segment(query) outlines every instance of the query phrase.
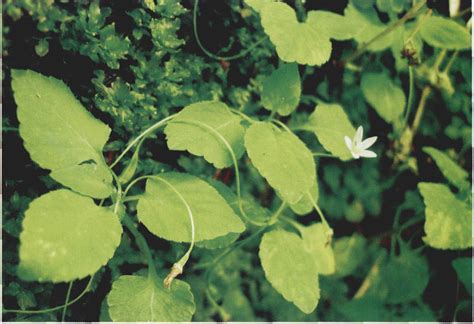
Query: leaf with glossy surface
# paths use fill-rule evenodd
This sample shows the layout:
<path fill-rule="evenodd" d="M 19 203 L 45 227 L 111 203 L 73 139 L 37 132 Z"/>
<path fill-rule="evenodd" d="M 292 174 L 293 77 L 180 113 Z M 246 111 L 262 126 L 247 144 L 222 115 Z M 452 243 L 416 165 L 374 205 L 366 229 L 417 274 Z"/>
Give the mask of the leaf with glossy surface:
<path fill-rule="evenodd" d="M 285 201 L 291 204 L 297 203 L 310 189 L 314 183 L 316 178 L 316 167 L 312 154 L 303 142 L 296 136 L 269 123 L 262 122 L 256 123 L 249 127 L 245 135 L 245 146 L 252 162 L 259 172 L 278 193 Z"/>
<path fill-rule="evenodd" d="M 472 241 L 471 234 L 472 230 L 471 215 L 471 207 L 457 199 L 446 185 L 434 183 L 419 183 L 418 186 L 424 200 L 425 206 L 426 220 L 424 228 L 426 235 L 423 239 L 429 246 L 439 249 L 465 249 L 472 246 Z"/>
<path fill-rule="evenodd" d="M 325 149 L 342 160 L 348 160 L 352 158 L 352 156 L 344 141 L 344 137 L 347 136 L 353 138 L 356 131 L 352 125 L 347 115 L 342 107 L 336 104 L 319 104 L 314 112 L 310 116 L 307 123 L 304 127 L 304 129 L 314 132 L 318 139 Z"/>
<path fill-rule="evenodd" d="M 242 233 L 245 229 L 244 224 L 214 188 L 204 181 L 188 174 L 171 172 L 161 174 L 147 181 L 145 193 L 140 197 L 137 208 L 137 214 L 140 221 L 154 234 L 165 239 L 178 242 L 191 242 L 191 221 L 184 200 L 191 210 L 194 221 L 196 241 L 209 240 L 231 233 Z"/>
<path fill-rule="evenodd" d="M 392 82 L 392 81 L 385 73 L 366 73 L 362 75 L 361 86 L 362 91 L 367 101 L 376 111 L 380 116 L 383 119 L 388 123 L 394 124 L 400 121 L 405 107 L 406 101 L 405 95 L 401 87 Z"/>
<path fill-rule="evenodd" d="M 468 173 L 463 169 L 455 162 L 445 153 L 435 148 L 431 147 L 424 147 L 423 151 L 431 156 L 443 174 L 450 183 L 459 188 L 469 188 L 469 182 L 467 181 Z"/>
<path fill-rule="evenodd" d="M 227 143 L 234 153 L 237 159 L 241 157 L 245 151 L 243 143 L 243 137 L 246 129 L 240 124 L 242 120 L 240 117 L 232 113 L 224 103 L 216 101 L 203 101 L 186 106 L 166 127 L 164 131 L 166 135 L 168 146 L 171 150 L 188 151 L 192 154 L 203 157 L 217 168 L 225 168 L 233 165 L 233 161 L 229 149 L 225 143 Z"/>
<path fill-rule="evenodd" d="M 122 228 L 117 217 L 110 209 L 96 206 L 92 199 L 80 195 L 65 189 L 50 192 L 34 200 L 26 211 L 23 223 L 23 230 L 20 236 L 20 257 L 19 274 L 22 279 L 42 281 L 65 282 L 86 277 L 93 274 L 108 262 L 113 255 L 120 242 L 122 232 Z"/>
<path fill-rule="evenodd" d="M 310 313 L 314 311 L 318 303 L 320 296 L 317 268 L 310 254 L 303 247 L 303 240 L 296 234 L 280 230 L 276 230 L 265 233 L 260 244 L 259 256 L 267 279 L 278 292 L 287 300 L 293 303 L 302 311 L 306 313 Z"/>
<path fill-rule="evenodd" d="M 175 279 L 169 290 L 165 289 L 161 283 L 155 283 L 154 279 L 138 276 L 125 275 L 118 278 L 112 285 L 112 289 L 107 298 L 107 302 L 109 309 L 110 318 L 116 322 L 190 322 L 195 311 L 194 298 L 189 285 L 183 281 Z"/>
<path fill-rule="evenodd" d="M 425 42 L 434 47 L 452 50 L 467 50 L 471 48 L 471 36 L 468 29 L 454 21 L 447 18 L 436 16 L 430 16 L 421 24 L 420 33 L 421 36 Z"/>
<path fill-rule="evenodd" d="M 263 88 L 261 101 L 264 108 L 284 116 L 290 115 L 297 107 L 299 103 L 301 94 L 301 82 L 297 64 L 284 64 L 284 65 L 275 70 L 263 83 Z"/>
<path fill-rule="evenodd" d="M 17 112 L 20 123 L 19 130 L 25 146 L 32 159 L 42 167 L 53 171 L 52 176 L 58 181 L 76 191 L 95 198 L 106 198 L 113 192 L 112 177 L 106 166 L 101 152 L 110 134 L 110 128 L 92 116 L 74 96 L 66 85 L 61 81 L 51 77 L 47 77 L 30 70 L 12 70 L 12 85 L 14 97 L 18 107 Z M 82 167 L 83 162 L 91 165 L 87 167 Z"/>

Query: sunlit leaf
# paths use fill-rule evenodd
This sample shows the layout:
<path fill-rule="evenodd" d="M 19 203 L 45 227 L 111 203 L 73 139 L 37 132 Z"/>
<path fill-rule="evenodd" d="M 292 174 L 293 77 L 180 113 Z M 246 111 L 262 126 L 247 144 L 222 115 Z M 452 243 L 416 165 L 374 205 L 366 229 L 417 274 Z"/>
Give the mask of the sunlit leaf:
<path fill-rule="evenodd" d="M 452 50 L 466 50 L 471 48 L 471 36 L 467 28 L 450 19 L 438 16 L 430 16 L 421 25 L 420 32 L 421 36 L 425 42 L 434 47 Z"/>

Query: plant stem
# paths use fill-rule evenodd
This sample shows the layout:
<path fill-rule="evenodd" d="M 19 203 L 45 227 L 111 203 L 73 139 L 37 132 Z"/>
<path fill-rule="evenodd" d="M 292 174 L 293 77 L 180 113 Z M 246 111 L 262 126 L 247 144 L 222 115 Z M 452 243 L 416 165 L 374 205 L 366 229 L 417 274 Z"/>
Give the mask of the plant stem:
<path fill-rule="evenodd" d="M 414 119 L 412 126 L 412 131 L 413 137 L 415 134 L 419 126 L 425 109 L 426 103 L 428 98 L 431 93 L 432 89 L 430 86 L 425 86 L 422 91 L 420 100 Z"/>
<path fill-rule="evenodd" d="M 426 4 L 426 0 L 422 0 L 411 8 L 403 17 L 391 24 L 385 29 L 367 42 L 365 43 L 345 60 L 343 62 L 343 66 L 350 62 L 356 59 L 366 51 L 369 46 L 380 39 L 384 37 L 403 24 L 408 20 L 414 17 L 419 10 Z"/>
<path fill-rule="evenodd" d="M 144 131 L 131 142 L 124 150 L 119 156 L 110 166 L 110 168 L 112 168 L 117 165 L 117 164 L 125 155 L 129 150 L 143 138 L 151 133 L 155 130 L 167 123 L 170 120 L 176 116 L 178 114 L 173 114 L 159 121 L 148 128 Z"/>
<path fill-rule="evenodd" d="M 74 299 L 73 300 L 62 305 L 47 309 L 39 310 L 25 310 L 3 309 L 2 312 L 5 313 L 11 313 L 30 314 L 39 314 L 51 312 L 63 309 L 63 308 L 71 305 L 75 303 L 81 299 L 88 291 L 90 288 L 93 279 L 93 275 L 92 275 L 87 285 L 83 291 Z"/>
<path fill-rule="evenodd" d="M 406 110 L 405 109 L 405 114 L 403 122 L 403 127 L 405 127 L 408 121 L 409 116 L 412 109 L 414 97 L 414 73 L 413 68 L 412 66 L 408 66 L 409 76 L 409 93 Z"/>
<path fill-rule="evenodd" d="M 211 52 L 205 48 L 201 41 L 199 37 L 197 25 L 197 21 L 198 11 L 199 0 L 195 0 L 193 10 L 193 29 L 195 38 L 197 43 L 200 48 L 205 54 L 211 58 L 218 60 L 229 61 L 237 59 L 243 57 L 249 53 L 266 40 L 266 36 L 262 37 L 248 48 L 234 55 L 228 56 L 219 56 Z"/>
<path fill-rule="evenodd" d="M 64 306 L 61 319 L 61 322 L 64 322 L 65 320 L 67 308 L 67 304 L 69 301 L 70 296 L 73 284 L 73 282 L 72 280 L 69 284 L 67 292 Z"/>
<path fill-rule="evenodd" d="M 251 123 L 259 122 L 257 121 L 259 120 L 255 120 L 250 117 L 244 113 L 238 110 L 233 108 L 229 108 L 230 111 L 237 114 L 243 118 Z"/>
<path fill-rule="evenodd" d="M 134 237 L 140 249 L 145 256 L 147 260 L 148 268 L 148 272 L 149 278 L 153 279 L 157 281 L 158 278 L 154 264 L 153 256 L 144 236 L 141 234 L 135 226 L 134 222 L 130 219 L 128 215 L 123 215 L 122 221 L 126 227 L 127 227 Z"/>
<path fill-rule="evenodd" d="M 459 50 L 456 50 L 452 55 L 449 60 L 443 72 L 442 73 L 448 74 L 451 68 L 459 53 Z"/>

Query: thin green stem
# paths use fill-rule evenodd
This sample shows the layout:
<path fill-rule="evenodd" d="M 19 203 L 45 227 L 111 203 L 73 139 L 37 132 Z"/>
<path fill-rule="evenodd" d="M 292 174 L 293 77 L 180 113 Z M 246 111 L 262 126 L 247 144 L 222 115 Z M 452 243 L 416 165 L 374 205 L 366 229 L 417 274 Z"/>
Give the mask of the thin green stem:
<path fill-rule="evenodd" d="M 326 236 L 327 234 L 328 244 L 332 239 L 332 237 L 334 233 L 332 229 L 328 223 L 322 211 L 314 199 L 310 192 L 306 192 L 308 193 L 306 194 L 313 206 L 319 215 L 321 219 L 322 223 L 325 228 Z"/>
<path fill-rule="evenodd" d="M 193 215 L 192 211 L 189 205 L 185 199 L 179 191 L 170 183 L 164 179 L 158 176 L 154 176 L 153 178 L 166 184 L 178 197 L 184 205 L 187 211 L 189 217 L 191 228 L 191 240 L 190 245 L 187 251 L 183 257 L 177 262 L 172 266 L 176 269 L 176 273 L 172 271 L 168 277 L 164 281 L 166 287 L 169 287 L 172 281 L 177 275 L 182 273 L 185 265 L 189 259 L 195 243 L 195 227 Z"/>
<path fill-rule="evenodd" d="M 439 69 L 447 53 L 447 50 L 445 49 L 443 49 L 438 55 L 433 66 L 433 69 L 437 72 L 439 72 Z"/>
<path fill-rule="evenodd" d="M 68 307 L 67 304 L 69 301 L 70 296 L 73 284 L 73 282 L 72 280 L 69 284 L 67 292 L 64 306 L 61 319 L 61 322 L 64 322 L 65 320 L 67 308 Z"/>
<path fill-rule="evenodd" d="M 30 314 L 39 314 L 51 312 L 63 309 L 63 308 L 71 305 L 75 303 L 81 299 L 89 290 L 92 283 L 93 278 L 93 274 L 88 283 L 83 291 L 75 298 L 73 300 L 62 305 L 47 309 L 39 310 L 25 310 L 3 309 L 2 312 L 5 313 L 11 313 Z"/>
<path fill-rule="evenodd" d="M 131 142 L 130 142 L 124 150 L 110 166 L 110 168 L 112 168 L 117 165 L 120 160 L 125 156 L 127 152 L 143 138 L 147 136 L 155 130 L 164 125 L 170 120 L 174 118 L 177 114 L 173 114 L 159 121 L 151 126 L 145 130 L 139 135 Z"/>
<path fill-rule="evenodd" d="M 243 118 L 251 123 L 255 123 L 260 121 L 253 119 L 244 113 L 238 110 L 233 108 L 229 108 L 230 111 L 236 114 L 237 114 Z"/>
<path fill-rule="evenodd" d="M 303 230 L 304 226 L 303 226 L 294 220 L 288 217 L 284 216 L 282 216 L 281 219 L 285 222 L 292 226 L 295 229 L 301 234 L 303 233 Z"/>
<path fill-rule="evenodd" d="M 124 199 L 124 201 L 127 201 L 126 198 L 130 189 L 138 182 L 142 180 L 143 180 L 154 177 L 152 176 L 154 175 L 144 175 L 146 176 L 141 176 L 135 179 L 129 183 L 124 191 L 123 195 Z"/>
<path fill-rule="evenodd" d="M 144 237 L 138 230 L 135 225 L 133 221 L 128 215 L 124 215 L 122 219 L 123 224 L 124 224 L 134 237 L 137 243 L 137 244 L 141 251 L 145 256 L 147 260 L 148 268 L 148 272 L 149 278 L 154 279 L 158 278 L 156 271 L 152 254 L 150 249 Z"/>
<path fill-rule="evenodd" d="M 286 125 L 280 121 L 276 119 L 271 119 L 271 123 L 272 122 L 279 125 L 280 126 L 288 132 L 294 135 L 294 133 L 289 129 L 287 125 Z"/>
<path fill-rule="evenodd" d="M 253 44 L 253 45 L 237 54 L 229 56 L 220 56 L 213 53 L 206 49 L 202 43 L 199 37 L 197 25 L 198 8 L 199 4 L 199 0 L 195 0 L 194 4 L 193 13 L 193 29 L 195 38 L 197 43 L 200 48 L 205 54 L 211 58 L 218 60 L 231 61 L 245 56 L 266 40 L 266 36 L 263 37 Z"/>
<path fill-rule="evenodd" d="M 448 74 L 451 68 L 459 53 L 459 50 L 456 50 L 452 55 L 449 60 L 443 72 L 442 73 Z"/>
<path fill-rule="evenodd" d="M 241 192 L 240 172 L 239 171 L 237 159 L 234 152 L 232 148 L 226 139 L 217 131 L 213 128 L 204 123 L 198 121 L 190 120 L 180 120 L 179 123 L 186 123 L 196 125 L 204 128 L 208 130 L 218 138 L 224 144 L 228 151 L 230 155 L 233 162 L 234 169 L 236 180 L 236 187 L 239 205 L 239 209 L 243 217 L 249 222 L 257 226 L 264 226 L 265 224 L 257 222 L 248 217 L 243 207 L 243 202 Z"/>
<path fill-rule="evenodd" d="M 422 26 L 426 21 L 427 17 L 431 16 L 432 12 L 432 9 L 428 9 L 430 10 L 427 10 L 425 15 L 420 19 L 419 20 L 416 26 L 405 41 L 405 44 L 410 43 L 415 35 L 418 33 Z"/>
<path fill-rule="evenodd" d="M 397 28 L 401 26 L 408 20 L 416 16 L 417 12 L 426 4 L 426 0 L 422 0 L 411 8 L 403 17 L 391 24 L 380 33 L 365 43 L 345 60 L 343 61 L 344 65 L 355 60 L 367 50 L 370 45 L 387 35 Z"/>
<path fill-rule="evenodd" d="M 271 112 L 267 119 L 270 120 L 272 120 L 276 114 L 276 112 L 275 111 L 271 111 Z"/>
<path fill-rule="evenodd" d="M 425 87 L 422 91 L 421 97 L 420 100 L 414 119 L 412 126 L 412 136 L 414 136 L 420 124 L 426 105 L 427 100 L 430 94 L 431 94 L 432 88 L 429 86 L 425 86 Z"/>
<path fill-rule="evenodd" d="M 280 206 L 272 216 L 269 220 L 268 223 L 269 226 L 275 223 L 276 223 L 282 212 L 286 209 L 287 205 L 286 202 L 282 202 L 282 203 Z"/>
<path fill-rule="evenodd" d="M 414 86 L 414 74 L 413 67 L 409 65 L 408 69 L 409 73 L 409 92 L 407 104 L 403 121 L 403 127 L 407 126 L 408 119 L 412 109 L 414 98 L 414 91 L 415 93 Z"/>

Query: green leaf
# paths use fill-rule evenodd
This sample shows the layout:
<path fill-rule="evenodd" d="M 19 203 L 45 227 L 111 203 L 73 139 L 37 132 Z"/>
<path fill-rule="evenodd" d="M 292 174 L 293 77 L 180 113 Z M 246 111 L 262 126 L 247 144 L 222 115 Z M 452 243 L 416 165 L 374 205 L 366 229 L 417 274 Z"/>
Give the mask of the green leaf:
<path fill-rule="evenodd" d="M 367 101 L 387 123 L 394 124 L 398 122 L 402 116 L 405 107 L 406 101 L 405 95 L 401 87 L 392 82 L 392 81 L 385 73 L 364 73 L 361 82 L 361 89 Z"/>
<path fill-rule="evenodd" d="M 354 26 L 350 19 L 341 15 L 332 12 L 326 11 L 314 11 L 312 14 L 314 18 L 325 32 L 331 39 L 339 40 L 340 41 L 352 39 L 356 34 L 358 32 L 358 28 L 354 28 Z"/>
<path fill-rule="evenodd" d="M 195 228 L 195 241 L 209 240 L 231 233 L 242 233 L 245 229 L 244 224 L 214 188 L 204 181 L 188 174 L 171 172 L 164 173 L 147 180 L 145 193 L 140 197 L 137 208 L 137 214 L 140 221 L 154 234 L 165 239 L 178 242 L 191 242 L 191 223 L 187 207 L 191 210 Z"/>
<path fill-rule="evenodd" d="M 318 183 L 316 178 L 315 182 L 309 191 L 312 197 L 313 197 L 313 201 L 309 198 L 307 194 L 302 197 L 298 202 L 294 204 L 290 204 L 290 209 L 291 207 L 292 211 L 298 215 L 305 215 L 309 213 L 313 210 L 314 207 L 313 202 L 317 203 L 319 198 L 319 188 Z"/>
<path fill-rule="evenodd" d="M 317 223 L 310 226 L 302 228 L 301 231 L 303 242 L 304 247 L 307 252 L 311 255 L 316 265 L 318 273 L 325 275 L 333 274 L 335 271 L 335 260 L 334 253 L 331 247 L 327 242 L 327 236 L 324 225 L 321 223 Z"/>
<path fill-rule="evenodd" d="M 169 290 L 164 288 L 161 283 L 155 283 L 153 279 L 145 277 L 126 275 L 118 278 L 112 285 L 112 289 L 107 298 L 107 303 L 109 307 L 110 318 L 116 322 L 190 322 L 195 311 L 194 298 L 189 285 L 183 281 L 175 279 Z"/>
<path fill-rule="evenodd" d="M 319 104 L 314 112 L 310 116 L 307 123 L 304 127 L 304 129 L 314 132 L 318 139 L 325 149 L 342 160 L 348 160 L 352 158 L 352 156 L 344 141 L 344 137 L 347 136 L 353 138 L 356 131 L 352 125 L 347 115 L 342 107 L 336 104 Z"/>
<path fill-rule="evenodd" d="M 472 258 L 464 257 L 466 258 L 459 258 L 455 259 L 452 261 L 452 265 L 456 272 L 460 281 L 461 281 L 464 286 L 469 294 L 472 295 Z"/>
<path fill-rule="evenodd" d="M 19 272 L 20 277 L 25 280 L 64 282 L 83 278 L 94 273 L 107 263 L 120 243 L 122 228 L 117 217 L 110 209 L 96 206 L 91 198 L 85 197 L 65 189 L 50 192 L 34 200 L 26 211 L 23 223 L 23 230 L 20 236 L 20 248 L 19 255 L 20 259 Z"/>
<path fill-rule="evenodd" d="M 434 248 L 441 249 L 464 249 L 472 247 L 471 231 L 472 233 L 471 214 L 471 208 L 465 203 L 457 199 L 446 185 L 433 183 L 419 183 L 418 186 L 424 200 L 425 206 L 426 220 L 424 228 L 426 235 L 423 239 L 429 245 Z"/>
<path fill-rule="evenodd" d="M 35 51 L 38 56 L 43 57 L 47 55 L 49 51 L 49 43 L 47 39 L 43 38 L 44 39 L 40 39 L 35 47 Z"/>
<path fill-rule="evenodd" d="M 318 272 L 311 254 L 303 248 L 303 240 L 295 234 L 281 230 L 274 230 L 264 234 L 260 245 L 259 256 L 267 279 L 276 290 L 287 300 L 293 303 L 302 311 L 308 314 L 314 311 L 318 303 L 320 296 L 318 277 Z"/>
<path fill-rule="evenodd" d="M 424 41 L 433 47 L 441 48 L 451 50 L 467 50 L 471 48 L 471 36 L 467 28 L 450 19 L 437 16 L 430 16 L 421 24 L 420 33 Z"/>
<path fill-rule="evenodd" d="M 26 149 L 30 154 L 31 158 L 43 168 L 53 171 L 51 176 L 63 184 L 80 193 L 96 198 L 106 198 L 113 192 L 112 177 L 105 163 L 101 152 L 110 134 L 110 128 L 92 116 L 81 104 L 62 81 L 51 77 L 46 77 L 38 73 L 28 70 L 12 70 L 12 86 L 16 103 L 18 107 L 17 113 L 20 124 L 19 130 Z"/>
<path fill-rule="evenodd" d="M 297 64 L 284 64 L 273 72 L 263 83 L 263 89 L 261 99 L 263 107 L 284 116 L 290 115 L 297 107 L 299 103 L 301 94 L 301 82 Z"/>
<path fill-rule="evenodd" d="M 276 1 L 274 0 L 245 0 L 244 2 L 254 10 L 259 13 L 261 13 L 260 12 L 266 4 L 271 3 Z"/>
<path fill-rule="evenodd" d="M 469 187 L 469 183 L 467 179 L 469 174 L 463 169 L 445 153 L 432 147 L 424 147 L 423 151 L 431 156 L 443 174 L 449 182 L 460 189 L 464 189 Z"/>
<path fill-rule="evenodd" d="M 387 28 L 387 25 L 381 23 L 374 8 L 370 6 L 361 11 L 351 4 L 349 4 L 344 13 L 347 25 L 356 26 L 354 29 L 354 39 L 360 44 L 366 43 L 382 32 Z M 381 51 L 390 47 L 393 42 L 393 35 L 389 33 L 371 44 L 368 48 L 369 51 Z"/>
<path fill-rule="evenodd" d="M 310 190 L 316 179 L 316 167 L 312 154 L 303 142 L 293 134 L 285 130 L 282 130 L 269 123 L 261 122 L 256 123 L 249 127 L 245 135 L 245 146 L 252 162 L 259 172 L 278 193 L 282 199 L 290 204 L 295 204 Z"/>
<path fill-rule="evenodd" d="M 430 279 L 428 265 L 426 259 L 406 246 L 402 245 L 400 255 L 389 259 L 389 260 L 382 268 L 380 272 L 382 276 L 382 282 L 387 288 L 387 295 L 385 299 L 386 302 L 395 304 L 413 301 L 420 297 L 428 284 L 429 278 Z"/>
<path fill-rule="evenodd" d="M 232 113 L 224 103 L 216 101 L 203 101 L 186 106 L 167 126 L 164 131 L 167 137 L 168 146 L 171 150 L 188 151 L 194 155 L 201 156 L 217 168 L 225 168 L 233 165 L 232 157 L 226 144 L 231 148 L 237 159 L 241 157 L 245 151 L 243 143 L 243 137 L 246 129 L 240 124 L 242 120 L 240 117 Z"/>
<path fill-rule="evenodd" d="M 111 185 L 112 178 L 108 167 L 104 164 L 86 163 L 88 162 L 79 165 L 75 165 L 64 168 L 54 170 L 49 174 L 52 178 L 65 186 L 71 188 L 80 193 L 86 194 L 96 198 L 107 197 L 110 195 L 112 186 Z"/>
<path fill-rule="evenodd" d="M 351 236 L 345 237 L 340 238 L 335 240 L 334 249 L 335 258 L 336 262 L 336 275 L 339 277 L 344 277 L 349 275 L 353 273 L 365 260 L 366 256 L 367 246 L 366 241 L 364 237 L 356 233 Z"/>
<path fill-rule="evenodd" d="M 275 46 L 278 55 L 284 62 L 295 62 L 299 64 L 310 65 L 321 65 L 327 62 L 330 58 L 332 47 L 329 37 L 325 34 L 325 29 L 320 27 L 314 11 L 308 12 L 306 22 L 300 23 L 297 19 L 295 11 L 285 3 L 279 2 L 271 2 L 260 7 L 261 23 L 265 32 Z"/>

